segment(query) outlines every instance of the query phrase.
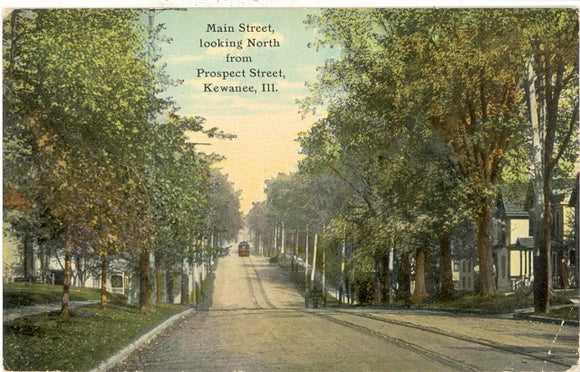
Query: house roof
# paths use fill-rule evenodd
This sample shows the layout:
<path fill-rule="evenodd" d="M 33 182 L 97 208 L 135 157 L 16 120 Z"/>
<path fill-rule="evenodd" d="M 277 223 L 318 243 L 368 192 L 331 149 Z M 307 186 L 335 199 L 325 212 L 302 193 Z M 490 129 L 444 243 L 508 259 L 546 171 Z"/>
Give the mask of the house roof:
<path fill-rule="evenodd" d="M 521 237 L 516 240 L 516 245 L 526 249 L 533 249 L 534 247 L 534 238 L 532 237 Z"/>
<path fill-rule="evenodd" d="M 502 197 L 502 204 L 506 217 L 515 218 L 529 218 L 529 214 L 525 207 L 525 200 L 517 201 L 512 200 L 508 200 L 506 197 Z"/>

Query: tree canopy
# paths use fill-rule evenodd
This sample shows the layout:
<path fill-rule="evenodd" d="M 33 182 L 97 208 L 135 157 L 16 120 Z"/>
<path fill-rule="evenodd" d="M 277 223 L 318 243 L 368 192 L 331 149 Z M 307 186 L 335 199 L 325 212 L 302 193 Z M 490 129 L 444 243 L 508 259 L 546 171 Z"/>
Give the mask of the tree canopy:
<path fill-rule="evenodd" d="M 53 235 L 63 235 L 66 241 L 65 294 L 63 301 L 63 321 L 68 317 L 68 291 L 71 254 L 80 252 L 81 237 L 89 237 L 94 253 L 103 258 L 103 271 L 108 260 L 121 254 L 133 261 L 139 256 L 144 261 L 139 269 L 141 276 L 141 308 L 146 309 L 150 300 L 148 257 L 152 247 L 162 251 L 175 262 L 190 254 L 199 238 L 216 225 L 228 221 L 228 237 L 234 236 L 239 228 L 239 195 L 230 190 L 215 190 L 211 180 L 217 178 L 222 188 L 228 188 L 219 174 L 210 170 L 217 158 L 200 152 L 187 139 L 186 132 L 203 131 L 210 136 L 228 136 L 213 128 L 206 131 L 203 118 L 178 116 L 170 100 L 159 98 L 159 94 L 171 81 L 157 61 L 161 28 L 143 24 L 143 13 L 136 9 L 41 9 L 37 10 L 13 10 L 4 20 L 4 190 L 13 190 L 31 205 L 20 212 L 18 220 L 29 220 L 29 224 L 15 223 L 14 227 L 37 239 L 41 238 L 33 227 L 42 224 L 52 227 Z M 233 209 L 224 217 L 222 196 Z M 216 209 L 219 217 L 207 218 Z"/>

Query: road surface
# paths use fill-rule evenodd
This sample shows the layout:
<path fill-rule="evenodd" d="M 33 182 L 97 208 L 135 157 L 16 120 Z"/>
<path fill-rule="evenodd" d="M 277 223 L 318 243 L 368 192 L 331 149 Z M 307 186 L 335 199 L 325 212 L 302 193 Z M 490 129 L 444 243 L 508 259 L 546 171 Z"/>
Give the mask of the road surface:
<path fill-rule="evenodd" d="M 304 309 L 304 299 L 283 271 L 275 265 L 270 266 L 264 257 L 238 257 L 232 254 L 219 260 L 211 303 L 208 311 L 199 311 L 165 331 L 160 336 L 115 367 L 115 371 L 359 371 L 570 371 L 578 359 L 578 328 L 552 325 L 519 320 L 437 314 L 425 312 L 384 311 L 360 309 L 347 311 L 334 308 L 311 310 Z"/>

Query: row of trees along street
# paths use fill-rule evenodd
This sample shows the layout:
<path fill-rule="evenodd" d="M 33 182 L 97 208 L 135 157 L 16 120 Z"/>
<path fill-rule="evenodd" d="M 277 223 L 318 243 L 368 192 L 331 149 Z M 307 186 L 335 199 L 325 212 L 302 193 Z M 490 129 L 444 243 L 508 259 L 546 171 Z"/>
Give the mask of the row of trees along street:
<path fill-rule="evenodd" d="M 64 255 L 64 293 L 62 301 L 62 321 L 68 318 L 68 296 L 71 279 L 71 259 L 80 255 L 101 262 L 102 278 L 107 278 L 107 266 L 113 259 L 126 258 L 139 274 L 139 308 L 144 311 L 151 305 L 153 284 L 150 257 L 154 257 L 157 283 L 157 300 L 161 299 L 161 271 L 176 266 L 206 260 L 213 256 L 215 243 L 236 237 L 241 225 L 239 197 L 226 177 L 212 166 L 220 160 L 218 156 L 197 151 L 195 144 L 187 142 L 187 132 L 203 132 L 210 136 L 231 137 L 215 128 L 204 129 L 204 118 L 179 116 L 171 98 L 162 98 L 164 90 L 172 84 L 179 84 L 167 76 L 159 60 L 162 43 L 170 42 L 162 37 L 163 26 L 155 24 L 155 10 L 44 9 L 40 10 L 14 10 L 4 17 L 4 84 L 3 141 L 5 198 L 13 199 L 12 208 L 5 211 L 4 218 L 22 240 L 25 257 L 33 242 L 39 250 L 52 250 L 52 254 Z M 105 279 L 101 305 L 105 306 Z"/>
<path fill-rule="evenodd" d="M 312 261 L 317 260 L 307 242 L 314 235 L 324 247 L 326 270 L 341 289 L 346 281 L 379 287 L 383 302 L 392 298 L 389 283 L 398 282 L 398 294 L 420 302 L 431 292 L 448 299 L 453 292 L 451 249 L 453 239 L 465 241 L 472 235 L 479 271 L 477 292 L 484 298 L 495 293 L 490 232 L 492 210 L 499 196 L 523 196 L 530 190 L 533 198 L 531 222 L 534 240 L 534 299 L 536 311 L 549 311 L 551 199 L 555 195 L 569 193 L 578 157 L 578 16 L 574 9 L 327 9 L 305 22 L 320 32 L 312 48 L 338 48 L 341 56 L 327 61 L 315 82 L 310 84 L 311 95 L 300 103 L 305 115 L 321 104 L 328 105 L 328 114 L 298 138 L 304 156 L 296 173 L 279 175 L 266 183 L 267 202 L 255 204 L 248 219 L 256 243 L 282 239 L 278 231 L 286 231 L 285 246 Z M 414 292 L 410 293 L 410 258 L 414 264 Z M 389 271 L 390 252 L 397 258 L 394 269 Z"/>

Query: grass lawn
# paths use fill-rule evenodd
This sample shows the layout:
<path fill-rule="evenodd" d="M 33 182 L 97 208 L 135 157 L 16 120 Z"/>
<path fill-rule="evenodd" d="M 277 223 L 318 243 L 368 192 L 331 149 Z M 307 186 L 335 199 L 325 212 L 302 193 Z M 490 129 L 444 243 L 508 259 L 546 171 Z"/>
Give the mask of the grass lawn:
<path fill-rule="evenodd" d="M 578 305 L 570 305 L 568 306 L 564 306 L 553 309 L 550 309 L 549 313 L 537 313 L 535 312 L 529 314 L 531 315 L 535 315 L 560 319 L 575 321 L 579 321 L 579 309 Z"/>
<path fill-rule="evenodd" d="M 500 312 L 511 311 L 530 307 L 533 303 L 533 294 L 529 291 L 519 291 L 508 293 L 496 293 L 486 298 L 482 298 L 472 293 L 466 294 L 456 294 L 450 301 L 431 301 L 427 300 L 422 303 L 414 305 L 418 307 L 440 309 L 475 310 L 485 312 Z"/>
<path fill-rule="evenodd" d="M 20 319 L 4 324 L 3 344 L 4 368 L 8 370 L 69 370 L 79 371 L 88 370 L 94 367 L 111 353 L 173 314 L 185 308 L 179 305 L 153 305 L 150 312 L 146 314 L 139 313 L 137 306 L 115 305 L 103 310 L 97 306 L 85 307 L 78 310 L 68 323 L 61 323 L 59 313 L 51 313 Z"/>
<path fill-rule="evenodd" d="M 32 305 L 48 303 L 60 302 L 62 298 L 63 289 L 62 285 L 41 284 L 33 283 L 3 283 L 3 304 L 4 308 L 13 308 Z M 70 299 L 73 301 L 100 301 L 100 290 L 93 288 L 70 288 Z M 107 302 L 121 304 L 126 303 L 126 297 L 118 294 L 108 293 L 107 298 Z"/>
<path fill-rule="evenodd" d="M 490 313 L 499 312 L 508 312 L 520 309 L 533 308 L 533 294 L 531 290 L 521 290 L 521 291 L 501 293 L 496 293 L 487 298 L 483 298 L 471 293 L 455 294 L 453 298 L 447 301 L 432 300 L 428 299 L 420 303 L 410 305 L 401 301 L 394 304 L 397 307 L 407 307 L 431 309 L 452 310 L 472 310 Z M 550 304 L 554 306 L 570 304 L 570 299 L 577 295 L 576 291 L 572 289 L 570 290 L 562 290 L 554 291 L 550 298 Z"/>

